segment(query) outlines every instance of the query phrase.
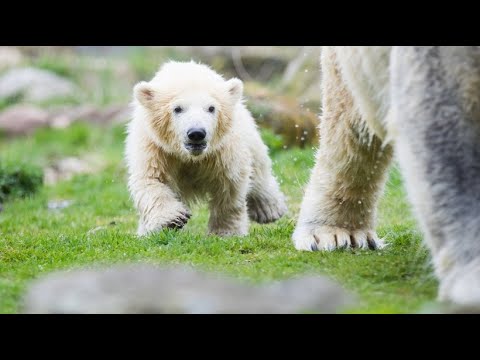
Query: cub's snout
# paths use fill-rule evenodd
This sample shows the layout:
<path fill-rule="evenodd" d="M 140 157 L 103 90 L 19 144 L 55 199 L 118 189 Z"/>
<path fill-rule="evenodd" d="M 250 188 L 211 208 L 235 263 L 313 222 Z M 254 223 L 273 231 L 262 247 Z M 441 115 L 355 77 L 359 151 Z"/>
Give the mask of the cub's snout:
<path fill-rule="evenodd" d="M 205 139 L 206 135 L 206 130 L 202 128 L 192 128 L 187 131 L 187 135 L 190 141 L 197 143 L 201 142 Z"/>
<path fill-rule="evenodd" d="M 202 153 L 205 149 L 207 145 L 206 139 L 206 130 L 203 128 L 192 128 L 187 131 L 187 136 L 189 141 L 185 145 L 187 150 L 194 155 L 198 155 Z"/>

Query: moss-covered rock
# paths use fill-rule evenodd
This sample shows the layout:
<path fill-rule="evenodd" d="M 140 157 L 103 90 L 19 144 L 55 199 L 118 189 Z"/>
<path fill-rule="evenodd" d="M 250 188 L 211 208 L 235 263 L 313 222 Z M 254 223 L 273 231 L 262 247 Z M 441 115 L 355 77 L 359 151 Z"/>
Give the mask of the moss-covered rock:
<path fill-rule="evenodd" d="M 265 88 L 255 83 L 245 83 L 245 91 L 247 100 L 246 104 L 260 127 L 270 129 L 276 134 L 281 135 L 284 141 L 284 146 L 297 146 L 302 148 L 306 146 L 317 145 L 318 141 L 318 111 L 303 104 L 295 96 L 281 95 L 277 95 Z"/>

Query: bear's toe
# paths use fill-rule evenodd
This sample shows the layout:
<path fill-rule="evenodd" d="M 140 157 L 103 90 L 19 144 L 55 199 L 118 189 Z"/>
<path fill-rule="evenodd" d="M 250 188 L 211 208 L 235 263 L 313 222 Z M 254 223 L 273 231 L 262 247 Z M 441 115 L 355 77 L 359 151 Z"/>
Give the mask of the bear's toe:
<path fill-rule="evenodd" d="M 297 250 L 310 251 L 331 251 L 344 248 L 373 249 L 380 249 L 386 246 L 382 239 L 378 237 L 374 230 L 350 230 L 336 227 L 326 226 L 319 226 L 312 228 L 298 227 L 294 232 L 292 237 Z"/>
<path fill-rule="evenodd" d="M 140 223 L 137 232 L 139 236 L 147 235 L 161 231 L 165 228 L 176 229 L 180 229 L 184 227 L 187 223 L 191 217 L 191 213 L 187 209 L 183 209 L 167 214 L 159 214 L 155 217 L 147 219 L 143 219 Z"/>
<path fill-rule="evenodd" d="M 185 212 L 180 212 L 180 213 L 177 217 L 170 221 L 164 226 L 171 229 L 180 229 L 184 227 L 187 223 L 191 216 L 191 214 L 187 211 L 183 211 Z"/>

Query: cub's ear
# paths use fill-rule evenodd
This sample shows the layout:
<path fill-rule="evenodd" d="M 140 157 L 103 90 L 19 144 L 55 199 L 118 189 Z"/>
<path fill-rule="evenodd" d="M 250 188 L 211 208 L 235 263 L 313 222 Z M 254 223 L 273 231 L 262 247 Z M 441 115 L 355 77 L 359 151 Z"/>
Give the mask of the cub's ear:
<path fill-rule="evenodd" d="M 134 90 L 134 95 L 137 100 L 144 106 L 148 108 L 149 107 L 150 107 L 154 98 L 155 94 L 155 90 L 151 87 L 149 83 L 143 81 L 135 85 Z"/>
<path fill-rule="evenodd" d="M 242 98 L 243 94 L 243 83 L 240 79 L 236 78 L 232 78 L 226 82 L 227 88 L 228 91 L 231 97 L 233 102 L 236 103 Z"/>

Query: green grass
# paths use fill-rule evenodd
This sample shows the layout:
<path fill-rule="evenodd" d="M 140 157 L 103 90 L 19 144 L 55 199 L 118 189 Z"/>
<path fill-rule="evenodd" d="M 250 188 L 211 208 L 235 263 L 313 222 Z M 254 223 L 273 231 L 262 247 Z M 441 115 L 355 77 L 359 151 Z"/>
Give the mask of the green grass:
<path fill-rule="evenodd" d="M 303 273 L 325 274 L 339 281 L 348 289 L 359 295 L 359 303 L 345 311 L 351 313 L 405 313 L 420 311 L 422 306 L 435 298 L 437 285 L 429 265 L 428 254 L 421 241 L 421 235 L 409 209 L 399 172 L 393 167 L 380 208 L 378 232 L 390 245 L 382 251 L 338 251 L 331 253 L 309 253 L 296 251 L 290 240 L 309 172 L 314 162 L 314 150 L 284 149 L 279 147 L 277 138 L 265 133 L 265 139 L 275 147 L 272 156 L 275 172 L 289 201 L 290 213 L 275 224 L 263 225 L 252 224 L 249 236 L 225 239 L 206 235 L 208 212 L 204 205 L 192 209 L 194 216 L 182 231 L 169 230 L 159 234 L 139 239 L 135 237 L 137 219 L 126 188 L 126 173 L 122 158 L 124 131 L 123 125 L 107 130 L 78 124 L 65 130 L 42 130 L 29 138 L 0 143 L 0 155 L 10 161 L 27 161 L 40 167 L 61 156 L 94 153 L 103 157 L 107 165 L 104 171 L 89 175 L 79 175 L 68 181 L 44 188 L 34 196 L 5 203 L 4 210 L 0 215 L 0 313 L 14 313 L 20 311 L 21 297 L 30 281 L 51 271 L 92 265 L 142 261 L 158 264 L 171 263 L 193 265 L 203 269 L 221 272 L 256 283 L 289 278 Z M 48 210 L 47 201 L 72 199 L 72 206 L 60 210 Z"/>
<path fill-rule="evenodd" d="M 24 197 L 34 193 L 42 185 L 43 179 L 43 174 L 40 168 L 27 164 L 8 162 L 0 160 L 0 204 L 9 198 Z"/>

